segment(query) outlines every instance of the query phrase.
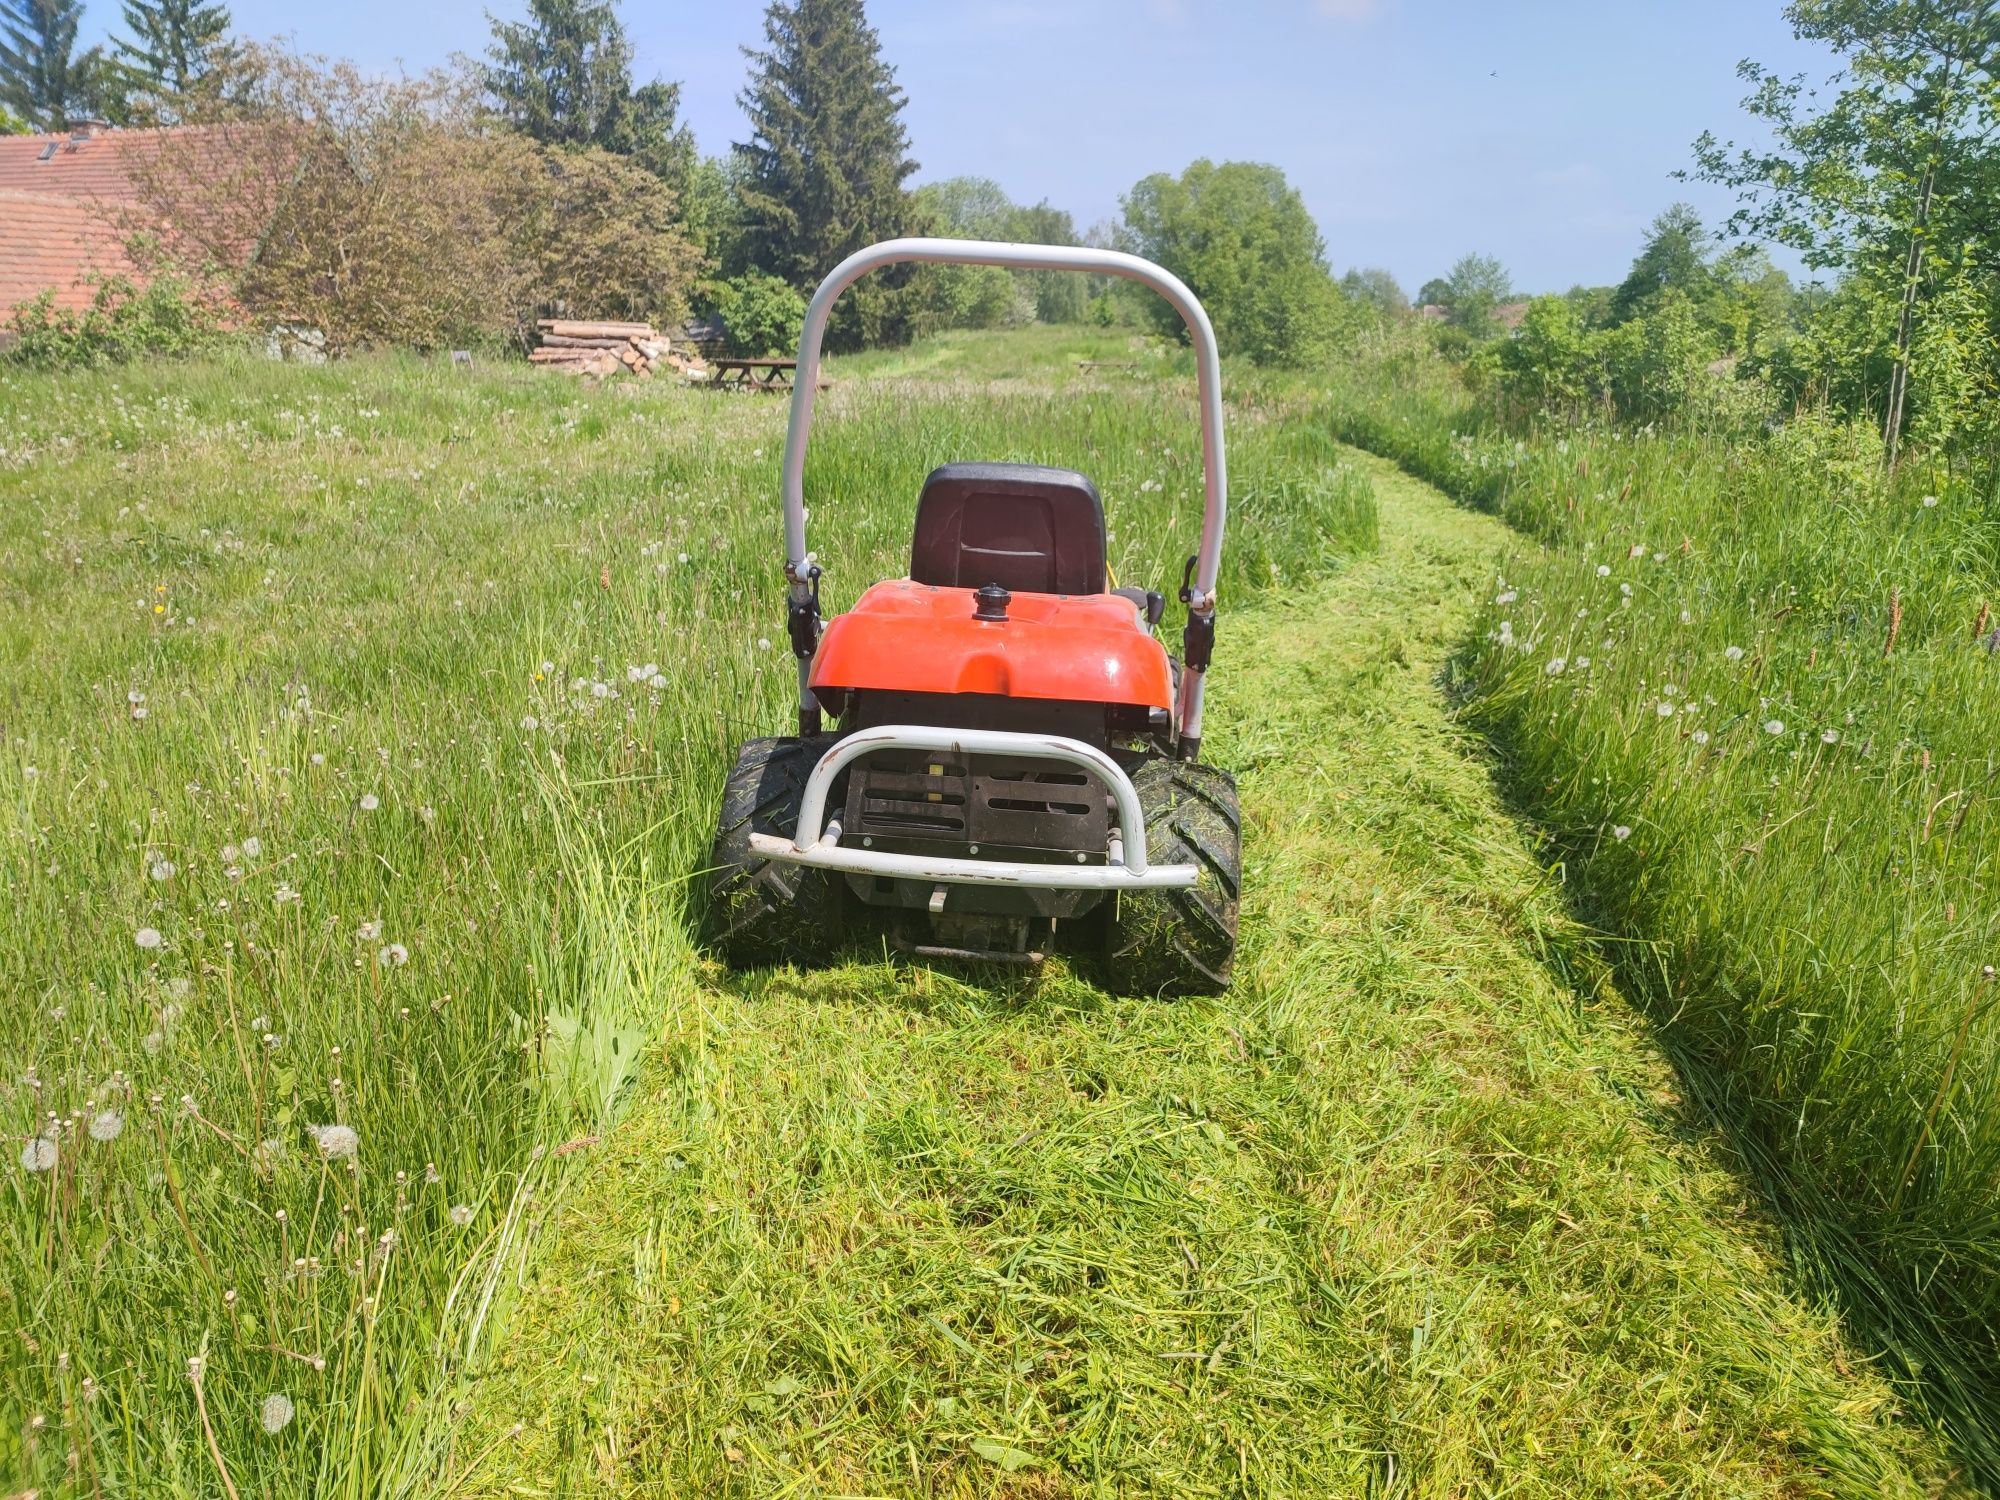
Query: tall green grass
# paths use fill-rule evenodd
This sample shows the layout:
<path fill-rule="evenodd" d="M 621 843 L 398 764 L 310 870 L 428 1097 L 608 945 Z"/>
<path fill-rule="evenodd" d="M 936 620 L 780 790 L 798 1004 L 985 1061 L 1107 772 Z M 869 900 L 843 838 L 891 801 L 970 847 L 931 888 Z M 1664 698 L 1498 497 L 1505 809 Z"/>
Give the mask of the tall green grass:
<path fill-rule="evenodd" d="M 2000 639 L 1988 601 L 2000 602 L 2000 515 L 1982 498 L 1912 465 L 1895 486 L 1882 484 L 1872 439 L 1806 414 L 1773 434 L 1549 431 L 1524 440 L 1494 431 L 1442 371 L 1417 368 L 1390 384 L 1357 371 L 1331 394 L 1331 426 L 1474 504 L 1500 512 L 1536 540 L 1505 559 L 1461 668 L 1466 713 L 1505 750 L 1507 775 L 1550 836 L 1549 857 L 1692 1066 L 1689 1075 L 1733 1125 L 1787 1212 L 1794 1248 L 1926 1384 L 1981 1470 L 2000 1475 L 2000 1113 Z"/>
<path fill-rule="evenodd" d="M 776 485 L 785 410 L 776 402 L 385 359 L 315 370 L 226 361 L 71 377 L 0 376 L 0 1032 L 0 1299 L 0 1471 L 10 1487 L 79 1494 L 376 1494 L 420 1489 L 464 1381 L 498 1328 L 532 1227 L 565 1180 L 566 1148 L 616 1117 L 640 1041 L 704 1024 L 686 893 L 707 852 L 718 785 L 739 740 L 789 721 Z M 860 367 L 824 401 L 807 484 L 834 607 L 905 563 L 916 486 L 930 465 L 960 458 L 1048 459 L 1084 468 L 1105 492 L 1120 580 L 1170 590 L 1197 533 L 1200 473 L 1190 389 L 1168 369 L 1111 381 L 1060 371 L 1031 386 L 876 382 Z M 1256 415 L 1235 431 L 1240 508 L 1226 591 L 1247 593 L 1372 545 L 1373 497 L 1316 426 Z"/>

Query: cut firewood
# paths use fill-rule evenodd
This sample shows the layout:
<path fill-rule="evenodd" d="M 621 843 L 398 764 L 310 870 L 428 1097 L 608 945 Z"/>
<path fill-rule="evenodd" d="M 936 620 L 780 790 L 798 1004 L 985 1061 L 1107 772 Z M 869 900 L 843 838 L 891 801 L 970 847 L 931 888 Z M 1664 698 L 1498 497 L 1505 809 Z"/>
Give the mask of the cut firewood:
<path fill-rule="evenodd" d="M 573 338 L 614 338 L 655 337 L 655 331 L 650 325 L 641 323 L 579 321 L 566 320 L 544 320 L 537 325 L 544 333 Z"/>
<path fill-rule="evenodd" d="M 632 341 L 624 337 L 585 337 L 544 333 L 540 340 L 540 347 L 551 348 L 617 350 L 631 346 Z"/>

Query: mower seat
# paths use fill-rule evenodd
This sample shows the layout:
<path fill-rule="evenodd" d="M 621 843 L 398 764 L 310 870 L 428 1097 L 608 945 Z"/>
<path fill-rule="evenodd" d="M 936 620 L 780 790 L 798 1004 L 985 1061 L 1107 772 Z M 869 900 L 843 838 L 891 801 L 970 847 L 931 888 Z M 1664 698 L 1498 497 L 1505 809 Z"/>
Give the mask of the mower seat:
<path fill-rule="evenodd" d="M 1079 595 L 1102 593 L 1106 583 L 1106 538 L 1102 502 L 1092 482 L 1080 473 L 1060 468 L 1008 463 L 959 463 L 938 467 L 926 479 L 918 502 L 909 577 L 918 584 L 976 589 L 993 583 L 1012 592 Z"/>

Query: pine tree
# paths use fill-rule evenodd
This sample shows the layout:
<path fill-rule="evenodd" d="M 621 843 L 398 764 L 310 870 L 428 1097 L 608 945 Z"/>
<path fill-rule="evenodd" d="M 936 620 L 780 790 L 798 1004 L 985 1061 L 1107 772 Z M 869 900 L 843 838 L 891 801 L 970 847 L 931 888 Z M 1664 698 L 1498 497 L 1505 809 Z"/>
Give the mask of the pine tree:
<path fill-rule="evenodd" d="M 906 98 L 880 54 L 879 36 L 866 22 L 863 0 L 773 0 L 765 15 L 766 50 L 744 49 L 755 71 L 740 100 L 752 124 L 751 141 L 738 144 L 742 235 L 734 257 L 744 265 L 774 273 L 807 291 L 848 254 L 876 241 L 908 232 L 913 208 L 903 182 L 916 170 L 901 117 Z M 881 282 L 865 283 L 843 302 L 832 340 L 836 347 L 869 338 L 894 338 L 902 331 L 894 299 Z"/>
<path fill-rule="evenodd" d="M 94 111 L 100 104 L 105 64 L 101 49 L 93 48 L 79 55 L 75 49 L 81 6 L 80 0 L 0 0 L 0 105 L 18 115 L 30 125 L 51 133 L 63 130 L 73 116 Z"/>
<path fill-rule="evenodd" d="M 655 81 L 633 89 L 631 68 L 632 50 L 612 0 L 529 0 L 529 18 L 524 24 L 494 22 L 490 65 L 484 69 L 484 84 L 496 114 L 516 130 L 543 144 L 576 147 L 592 146 L 634 159 L 679 192 L 685 190 L 694 159 L 692 133 L 677 124 L 679 84 Z"/>
<path fill-rule="evenodd" d="M 172 123 L 183 119 L 211 81 L 230 70 L 239 50 L 226 39 L 232 21 L 226 5 L 195 0 L 123 0 L 124 17 L 132 37 L 114 39 L 114 57 L 121 87 L 133 112 Z"/>

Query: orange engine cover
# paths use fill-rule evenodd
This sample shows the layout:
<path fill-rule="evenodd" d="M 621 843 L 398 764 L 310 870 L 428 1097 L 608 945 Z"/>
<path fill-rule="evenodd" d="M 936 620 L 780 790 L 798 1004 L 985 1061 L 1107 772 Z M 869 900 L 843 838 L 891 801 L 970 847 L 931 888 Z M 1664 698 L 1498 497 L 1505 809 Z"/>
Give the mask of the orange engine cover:
<path fill-rule="evenodd" d="M 903 578 L 870 586 L 850 610 L 827 623 L 811 665 L 811 687 L 947 694 L 988 694 L 1024 698 L 1171 708 L 1171 689 L 1167 653 L 1144 627 L 1132 602 L 1116 595 L 1014 594 L 1005 621 L 976 620 L 974 589 L 927 586 Z"/>

